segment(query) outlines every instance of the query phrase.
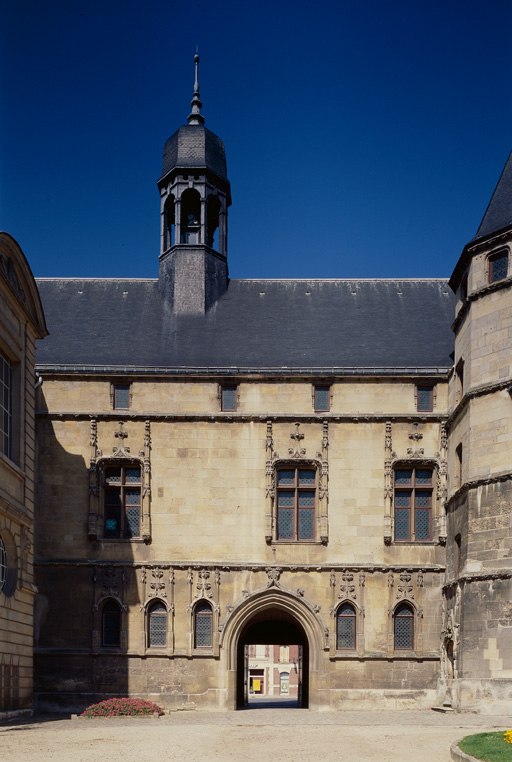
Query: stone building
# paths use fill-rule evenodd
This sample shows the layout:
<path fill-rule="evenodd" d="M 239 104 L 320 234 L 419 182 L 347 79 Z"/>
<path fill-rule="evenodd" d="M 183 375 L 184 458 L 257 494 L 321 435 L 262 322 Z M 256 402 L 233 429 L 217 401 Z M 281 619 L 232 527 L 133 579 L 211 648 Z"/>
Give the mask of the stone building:
<path fill-rule="evenodd" d="M 31 710 L 32 704 L 33 666 L 33 613 L 35 589 L 33 575 L 34 456 L 35 341 L 47 335 L 45 321 L 36 285 L 29 266 L 20 247 L 10 235 L 0 231 L 0 714 Z"/>
<path fill-rule="evenodd" d="M 37 405 L 38 481 L 37 487 L 36 560 L 40 613 L 35 651 L 38 701 L 41 707 L 82 707 L 101 697 L 126 694 L 146 697 L 170 708 L 226 709 L 244 705 L 250 688 L 249 648 L 256 644 L 298 647 L 301 703 L 313 709 L 428 707 L 440 702 L 486 711 L 512 696 L 512 648 L 510 644 L 510 506 L 511 448 L 510 353 L 512 318 L 509 236 L 512 226 L 512 169 L 506 169 L 476 238 L 465 248 L 451 280 L 229 280 L 227 257 L 227 217 L 231 199 L 223 142 L 203 125 L 197 75 L 190 119 L 166 142 L 159 188 L 161 203 L 161 247 L 158 279 L 42 279 L 38 282 L 51 334 L 39 351 L 37 367 L 43 381 Z"/>

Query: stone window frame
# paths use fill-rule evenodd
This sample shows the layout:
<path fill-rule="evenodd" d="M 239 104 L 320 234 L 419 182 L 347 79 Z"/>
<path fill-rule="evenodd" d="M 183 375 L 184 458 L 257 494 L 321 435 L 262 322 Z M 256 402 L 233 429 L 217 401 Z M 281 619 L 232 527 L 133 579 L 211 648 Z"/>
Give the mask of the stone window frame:
<path fill-rule="evenodd" d="M 240 400 L 239 388 L 237 382 L 231 382 L 227 381 L 218 384 L 218 393 L 219 407 L 221 412 L 228 412 L 232 413 L 238 411 Z M 235 393 L 234 398 L 234 407 L 230 408 L 225 406 L 224 397 L 224 390 L 234 390 Z"/>
<path fill-rule="evenodd" d="M 117 460 L 113 462 L 107 459 L 101 461 L 100 467 L 101 498 L 100 503 L 102 519 L 102 540 L 115 541 L 140 540 L 142 536 L 142 501 L 143 479 L 143 464 L 140 459 L 128 460 Z M 106 496 L 109 491 L 113 491 L 119 487 L 121 499 L 119 510 L 120 512 L 120 536 L 107 536 L 107 529 L 106 525 L 108 504 L 107 506 Z M 133 507 L 139 508 L 139 533 L 132 536 L 128 535 L 128 522 L 126 516 L 127 506 L 125 502 L 125 494 L 127 490 L 137 491 L 139 495 L 139 505 Z M 107 471 L 114 468 L 120 469 L 121 475 L 119 486 L 108 484 Z M 129 469 L 133 470 L 137 469 L 140 473 L 140 478 L 138 482 L 128 483 L 125 477 L 126 473 Z"/>
<path fill-rule="evenodd" d="M 154 652 L 167 652 L 168 650 L 170 634 L 169 608 L 165 601 L 160 597 L 156 597 L 147 602 L 145 609 L 145 647 L 147 651 Z M 151 619 L 157 606 L 161 606 L 165 610 L 163 614 L 157 614 L 158 617 L 165 620 L 165 644 L 153 644 L 151 641 Z"/>
<path fill-rule="evenodd" d="M 388 613 L 388 658 L 400 657 L 421 659 L 423 655 L 423 609 L 414 601 L 409 593 L 404 594 L 396 597 L 393 603 L 389 606 Z M 413 649 L 395 649 L 395 615 L 398 608 L 404 604 L 406 604 L 412 612 L 413 620 Z M 411 578 L 410 591 L 415 587 L 418 593 L 418 585 L 414 586 Z M 391 599 L 393 598 L 394 586 L 389 587 Z"/>
<path fill-rule="evenodd" d="M 132 384 L 131 382 L 127 382 L 121 383 L 118 381 L 112 381 L 110 385 L 110 396 L 111 406 L 113 410 L 127 410 L 131 408 L 133 399 Z M 119 388 L 128 388 L 128 403 L 127 407 L 122 407 L 117 404 L 117 394 L 116 390 Z"/>
<path fill-rule="evenodd" d="M 421 544 L 431 544 L 435 542 L 434 537 L 434 529 L 437 523 L 437 465 L 436 461 L 427 459 L 423 460 L 415 459 L 398 459 L 392 463 L 392 543 L 398 545 L 409 543 L 416 545 Z M 415 506 L 411 503 L 409 507 L 410 513 L 410 530 L 408 539 L 396 539 L 395 535 L 396 488 L 395 473 L 399 470 L 410 470 L 414 473 L 418 470 L 430 470 L 432 474 L 431 485 L 418 485 L 419 491 L 430 491 L 431 495 L 430 508 L 430 535 L 428 539 L 416 539 L 414 530 L 415 526 L 414 513 L 415 515 Z M 398 487 L 398 492 L 410 489 L 413 494 L 416 490 L 416 484 L 411 481 L 411 486 Z"/>
<path fill-rule="evenodd" d="M 433 412 L 436 407 L 437 399 L 437 388 L 436 384 L 432 383 L 425 382 L 416 384 L 414 388 L 415 400 L 415 407 L 417 412 Z M 419 393 L 420 388 L 424 390 L 429 389 L 431 393 L 430 402 L 430 406 L 427 408 L 420 408 Z"/>
<path fill-rule="evenodd" d="M 332 388 L 331 384 L 323 382 L 317 383 L 312 383 L 312 406 L 315 413 L 325 413 L 331 411 L 333 395 L 332 394 Z M 327 391 L 327 408 L 323 408 L 317 405 L 317 390 Z"/>
<path fill-rule="evenodd" d="M 354 600 L 346 599 L 340 601 L 334 613 L 335 625 L 335 630 L 336 652 L 340 654 L 347 653 L 356 653 L 358 645 L 358 617 L 359 613 L 357 605 Z M 353 634 L 353 646 L 346 648 L 340 648 L 338 644 L 339 641 L 338 632 L 340 616 L 340 612 L 343 606 L 349 606 L 353 612 L 353 625 L 354 629 Z"/>
<path fill-rule="evenodd" d="M 3 582 L 0 588 L 0 594 L 6 597 L 12 597 L 16 591 L 18 584 L 19 552 L 15 540 L 11 532 L 5 527 L 0 529 L 0 540 L 3 546 L 3 553 L 5 565 L 5 570 Z"/>
<path fill-rule="evenodd" d="M 274 508 L 275 512 L 274 531 L 274 537 L 273 541 L 278 544 L 314 544 L 317 540 L 318 510 L 318 484 L 319 480 L 318 465 L 315 461 L 305 460 L 303 461 L 279 461 L 274 465 L 275 483 L 275 493 Z M 293 516 L 294 538 L 279 538 L 279 494 L 286 491 L 293 491 L 295 496 L 293 506 Z M 313 493 L 313 530 L 314 534 L 312 538 L 298 538 L 299 495 L 299 491 Z M 286 470 L 295 471 L 294 484 L 280 487 L 278 473 Z M 304 485 L 301 486 L 298 476 L 300 470 L 309 471 L 314 471 L 314 486 Z"/>
<path fill-rule="evenodd" d="M 399 600 L 394 608 L 392 617 L 393 623 L 393 648 L 394 652 L 415 652 L 415 647 L 417 634 L 415 625 L 416 613 L 410 601 Z M 410 645 L 405 647 L 397 647 L 397 637 L 396 628 L 397 618 L 401 616 L 398 611 L 401 609 L 406 609 L 410 612 L 410 616 L 404 617 L 405 618 L 410 619 L 411 624 L 410 639 Z"/>
<path fill-rule="evenodd" d="M 193 602 L 192 606 L 190 606 L 189 625 L 190 638 L 189 655 L 192 656 L 219 657 L 219 640 L 218 635 L 219 613 L 219 607 L 215 604 L 213 600 L 202 596 Z M 196 622 L 197 608 L 202 605 L 208 605 L 211 612 L 211 644 L 208 646 L 196 646 Z"/>
<path fill-rule="evenodd" d="M 151 448 L 150 421 L 145 421 L 144 448 L 136 455 L 132 455 L 128 446 L 115 447 L 112 455 L 106 457 L 98 446 L 97 421 L 92 417 L 90 439 L 89 494 L 88 539 L 92 541 L 132 543 L 151 543 L 151 462 L 150 458 Z M 127 537 L 104 537 L 104 474 L 106 468 L 116 466 L 126 466 L 128 463 L 141 468 L 141 505 L 140 536 L 131 538 Z M 119 421 L 120 430 L 114 435 L 125 434 L 122 430 L 123 422 Z"/>
<path fill-rule="evenodd" d="M 510 264 L 510 255 L 508 247 L 503 247 L 489 253 L 487 257 L 487 282 L 490 284 L 498 282 L 507 278 L 509 274 Z M 498 260 L 506 259 L 506 270 L 505 275 L 498 277 L 493 277 L 493 264 Z"/>

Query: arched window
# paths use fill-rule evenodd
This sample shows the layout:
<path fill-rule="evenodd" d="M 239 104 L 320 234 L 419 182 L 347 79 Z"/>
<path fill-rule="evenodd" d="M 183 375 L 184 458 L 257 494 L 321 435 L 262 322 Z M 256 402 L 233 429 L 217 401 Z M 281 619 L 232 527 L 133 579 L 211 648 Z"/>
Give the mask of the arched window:
<path fill-rule="evenodd" d="M 198 192 L 193 189 L 188 189 L 181 195 L 181 238 L 180 243 L 187 244 L 196 244 L 200 243 L 201 198 Z"/>
<path fill-rule="evenodd" d="M 164 251 L 173 246 L 175 242 L 174 238 L 175 226 L 175 197 L 171 194 L 165 202 L 164 211 Z"/>
<path fill-rule="evenodd" d="M 120 606 L 114 600 L 110 599 L 104 603 L 102 610 L 102 646 L 107 647 L 120 647 L 121 618 L 121 613 Z"/>
<path fill-rule="evenodd" d="M 203 602 L 198 604 L 195 610 L 194 621 L 194 648 L 212 648 L 212 608 L 208 603 Z"/>
<path fill-rule="evenodd" d="M 394 650 L 412 650 L 414 647 L 414 613 L 410 606 L 405 603 L 401 603 L 396 609 L 394 615 Z"/>
<path fill-rule="evenodd" d="M 280 695 L 289 695 L 289 672 L 280 672 Z"/>
<path fill-rule="evenodd" d="M 149 621 L 148 634 L 148 647 L 162 647 L 166 646 L 167 620 L 167 611 L 165 606 L 161 601 L 157 601 L 149 607 L 148 616 Z"/>
<path fill-rule="evenodd" d="M 214 195 L 209 195 L 207 201 L 207 245 L 213 248 L 214 246 L 214 236 L 219 224 L 220 203 L 218 197 Z"/>
<path fill-rule="evenodd" d="M 354 650 L 356 647 L 356 612 L 353 606 L 349 603 L 343 603 L 339 608 L 337 614 L 337 641 L 336 646 L 337 650 Z"/>
<path fill-rule="evenodd" d="M 502 250 L 489 257 L 489 282 L 492 283 L 506 278 L 508 273 L 508 250 Z"/>

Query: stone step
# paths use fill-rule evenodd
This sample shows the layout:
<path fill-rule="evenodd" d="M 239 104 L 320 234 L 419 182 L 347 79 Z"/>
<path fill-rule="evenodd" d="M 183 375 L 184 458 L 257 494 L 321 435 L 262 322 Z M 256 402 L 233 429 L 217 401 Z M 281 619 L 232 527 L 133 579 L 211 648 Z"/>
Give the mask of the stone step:
<path fill-rule="evenodd" d="M 444 704 L 441 706 L 435 706 L 431 707 L 432 710 L 438 712 L 444 713 L 453 712 L 455 711 L 451 705 L 449 704 Z"/>

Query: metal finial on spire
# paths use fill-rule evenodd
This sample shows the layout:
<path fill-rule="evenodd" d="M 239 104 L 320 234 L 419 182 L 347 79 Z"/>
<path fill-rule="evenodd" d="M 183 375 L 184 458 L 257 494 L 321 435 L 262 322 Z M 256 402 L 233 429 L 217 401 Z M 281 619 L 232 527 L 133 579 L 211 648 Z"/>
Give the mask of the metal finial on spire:
<path fill-rule="evenodd" d="M 191 102 L 192 110 L 188 118 L 188 123 L 192 125 L 203 125 L 205 120 L 201 113 L 201 108 L 202 104 L 200 100 L 199 93 L 198 68 L 199 58 L 197 51 L 194 57 L 195 65 L 195 77 L 193 98 Z"/>

